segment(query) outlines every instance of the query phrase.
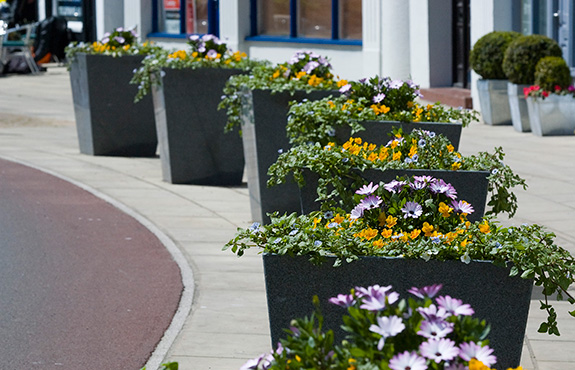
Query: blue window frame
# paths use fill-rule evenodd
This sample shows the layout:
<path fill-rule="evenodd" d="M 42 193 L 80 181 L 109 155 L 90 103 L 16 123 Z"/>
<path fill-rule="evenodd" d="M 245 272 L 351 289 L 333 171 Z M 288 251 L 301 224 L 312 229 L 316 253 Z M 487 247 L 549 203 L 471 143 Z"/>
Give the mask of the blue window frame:
<path fill-rule="evenodd" d="M 274 2 L 267 0 L 250 0 L 251 22 L 251 28 L 248 40 L 261 41 L 309 43 L 361 45 L 362 9 L 361 11 L 362 0 L 279 0 Z"/>
<path fill-rule="evenodd" d="M 219 36 L 219 17 L 218 0 L 153 0 L 152 5 L 152 9 L 153 13 L 152 20 L 153 33 L 147 36 L 156 37 L 184 38 L 190 34 L 214 34 Z"/>

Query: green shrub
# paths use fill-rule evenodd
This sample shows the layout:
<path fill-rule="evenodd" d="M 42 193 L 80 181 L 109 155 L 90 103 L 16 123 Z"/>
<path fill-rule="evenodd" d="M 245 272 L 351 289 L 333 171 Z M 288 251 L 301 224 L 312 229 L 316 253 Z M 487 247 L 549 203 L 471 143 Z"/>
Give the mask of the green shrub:
<path fill-rule="evenodd" d="M 509 81 L 516 84 L 532 85 L 534 82 L 535 67 L 540 59 L 547 56 L 554 56 L 561 57 L 562 53 L 561 49 L 556 41 L 548 37 L 541 35 L 528 35 L 521 36 L 511 42 L 505 52 L 505 56 L 503 62 L 503 69 Z"/>
<path fill-rule="evenodd" d="M 474 45 L 470 53 L 470 67 L 484 79 L 507 79 L 503 69 L 502 65 L 506 49 L 510 43 L 522 35 L 520 33 L 512 31 L 493 31 L 481 37 Z"/>
<path fill-rule="evenodd" d="M 540 86 L 543 90 L 550 91 L 557 90 L 557 85 L 560 89 L 564 89 L 571 85 L 572 79 L 570 74 L 570 70 L 565 60 L 561 57 L 550 56 L 540 59 L 536 66 L 535 73 L 535 84 Z"/>

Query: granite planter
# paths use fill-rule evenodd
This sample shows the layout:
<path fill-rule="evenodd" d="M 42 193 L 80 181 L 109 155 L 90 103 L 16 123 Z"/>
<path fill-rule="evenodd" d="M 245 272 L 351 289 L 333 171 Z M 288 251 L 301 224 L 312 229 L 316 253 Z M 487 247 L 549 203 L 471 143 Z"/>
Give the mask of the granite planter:
<path fill-rule="evenodd" d="M 290 320 L 310 315 L 314 310 L 312 299 L 314 295 L 318 296 L 322 312 L 325 317 L 324 328 L 335 330 L 336 343 L 344 338 L 345 334 L 340 328 L 342 316 L 346 310 L 341 307 L 328 303 L 328 299 L 339 294 L 345 294 L 357 286 L 365 287 L 377 284 L 381 286 L 391 285 L 403 298 L 408 295 L 407 290 L 412 287 L 421 287 L 439 283 L 444 284 L 440 294 L 455 297 L 472 306 L 475 311 L 474 317 L 484 319 L 491 325 L 490 344 L 498 358 L 497 369 L 505 369 L 519 366 L 533 283 L 519 277 L 509 277 L 509 269 L 496 266 L 489 262 L 476 261 L 466 264 L 456 260 L 451 261 L 423 260 L 408 260 L 400 258 L 362 257 L 359 260 L 333 268 L 334 258 L 327 258 L 322 265 L 315 265 L 309 262 L 307 256 L 295 256 L 264 254 L 263 260 L 272 345 L 276 346 L 280 338 L 285 336 L 283 329 L 289 328 Z"/>
<path fill-rule="evenodd" d="M 225 134 L 224 129 L 227 119 L 226 112 L 217 109 L 225 84 L 230 76 L 241 73 L 241 70 L 235 69 L 204 68 L 199 69 L 175 69 L 165 68 L 161 83 L 152 90 L 163 180 L 173 184 L 187 184 L 229 186 L 241 185 L 244 169 L 244 159 L 241 138 L 236 134 Z"/>
<path fill-rule="evenodd" d="M 403 169 L 385 171 L 373 170 L 362 171 L 360 175 L 367 183 L 372 182 L 376 183 L 383 182 L 389 182 L 393 180 L 398 176 L 406 176 L 406 177 L 427 175 L 443 179 L 444 181 L 453 185 L 457 191 L 458 199 L 467 201 L 473 206 L 474 212 L 467 217 L 472 222 L 482 219 L 485 211 L 489 183 L 487 178 L 491 174 L 487 171 L 458 171 L 415 169 Z M 310 171 L 304 171 L 305 185 L 300 190 L 301 212 L 306 214 L 320 209 L 320 203 L 316 202 L 317 192 L 318 176 Z M 353 205 L 348 205 L 350 210 Z"/>
<path fill-rule="evenodd" d="M 248 183 L 252 220 L 266 223 L 270 220 L 267 214 L 276 211 L 291 213 L 300 211 L 299 190 L 297 185 L 294 181 L 271 187 L 267 186 L 268 177 L 267 173 L 269 168 L 277 159 L 280 153 L 290 148 L 289 140 L 286 133 L 287 117 L 290 101 L 300 101 L 304 99 L 321 99 L 330 95 L 339 94 L 334 91 L 313 91 L 309 94 L 304 91 L 296 91 L 293 95 L 288 92 L 273 93 L 269 90 L 254 90 L 244 89 L 242 93 L 242 136 Z"/>
<path fill-rule="evenodd" d="M 75 116 L 80 152 L 84 154 L 95 155 L 123 156 L 136 157 L 151 157 L 156 155 L 157 145 L 152 97 L 148 96 L 138 103 L 133 102 L 138 89 L 136 85 L 130 84 L 134 69 L 139 68 L 144 56 L 136 55 L 117 57 L 102 55 L 89 55 L 82 53 L 76 56 L 70 66 L 70 75 Z"/>
<path fill-rule="evenodd" d="M 379 145 L 384 145 L 391 139 L 390 135 L 394 128 L 401 128 L 406 133 L 410 133 L 415 129 L 419 129 L 431 131 L 444 136 L 450 141 L 456 150 L 458 150 L 462 129 L 462 123 L 432 122 L 411 122 L 387 121 L 364 121 L 359 123 L 366 129 L 353 134 L 353 137 L 360 137 L 362 140 Z M 339 143 L 343 144 L 351 137 L 351 128 L 348 127 L 336 129 L 336 137 Z"/>
<path fill-rule="evenodd" d="M 509 125 L 512 123 L 508 92 L 507 80 L 479 79 L 477 82 L 477 87 L 481 113 L 484 123 L 491 125 Z"/>
<path fill-rule="evenodd" d="M 507 86 L 508 90 L 508 98 L 512 120 L 512 124 L 515 130 L 519 132 L 530 132 L 531 130 L 526 100 L 522 90 L 530 85 L 519 85 L 508 82 Z"/>
<path fill-rule="evenodd" d="M 533 133 L 538 136 L 565 135 L 575 135 L 575 98 L 571 95 L 561 95 L 550 94 L 547 98 L 543 99 L 528 97 L 527 102 L 528 109 L 531 127 Z"/>

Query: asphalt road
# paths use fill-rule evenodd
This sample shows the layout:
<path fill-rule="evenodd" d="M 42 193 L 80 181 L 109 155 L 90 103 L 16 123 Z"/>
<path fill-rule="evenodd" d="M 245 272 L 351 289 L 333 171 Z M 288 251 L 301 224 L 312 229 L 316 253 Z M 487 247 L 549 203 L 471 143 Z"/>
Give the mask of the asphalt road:
<path fill-rule="evenodd" d="M 143 366 L 168 326 L 177 308 L 182 288 L 179 269 L 167 251 L 153 234 L 132 218 L 90 193 L 62 180 L 37 170 L 0 159 L 0 369 L 81 369 L 124 370 L 139 369 Z"/>

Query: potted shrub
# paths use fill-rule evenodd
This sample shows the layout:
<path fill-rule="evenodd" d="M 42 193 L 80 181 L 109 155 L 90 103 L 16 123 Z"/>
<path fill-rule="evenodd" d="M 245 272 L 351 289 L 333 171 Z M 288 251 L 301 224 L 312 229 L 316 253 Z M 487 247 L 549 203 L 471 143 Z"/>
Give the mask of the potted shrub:
<path fill-rule="evenodd" d="M 69 64 L 72 92 L 80 152 L 92 155 L 112 155 L 146 157 L 156 156 L 157 140 L 155 129 L 153 107 L 151 97 L 138 106 L 134 104 L 133 99 L 138 87 L 129 85 L 134 69 L 137 69 L 146 55 L 154 52 L 159 48 L 148 43 L 140 44 L 137 40 L 138 36 L 135 31 L 118 28 L 111 33 L 107 33 L 102 40 L 91 44 L 81 43 L 72 43 L 66 49 L 66 56 Z"/>
<path fill-rule="evenodd" d="M 280 209 L 295 211 L 291 206 L 299 201 L 299 193 L 297 184 L 287 183 L 275 188 L 266 187 L 268 167 L 277 159 L 280 152 L 289 148 L 289 143 L 286 133 L 287 115 L 290 101 L 300 101 L 304 99 L 318 99 L 335 93 L 339 87 L 333 75 L 329 61 L 324 57 L 309 51 L 302 51 L 297 53 L 287 62 L 275 65 L 267 63 L 254 68 L 249 75 L 234 76 L 228 81 L 220 108 L 225 109 L 228 115 L 228 131 L 241 127 L 241 133 L 244 149 L 252 218 L 264 222 L 270 221 L 267 213 Z"/>
<path fill-rule="evenodd" d="M 503 63 L 503 69 L 508 79 L 508 93 L 513 127 L 516 131 L 523 132 L 527 132 L 531 131 L 526 101 L 523 93 L 523 89 L 534 83 L 534 79 L 535 67 L 540 59 L 547 56 L 562 56 L 562 51 L 556 41 L 548 37 L 541 35 L 525 35 L 518 38 L 511 42 L 505 52 Z"/>
<path fill-rule="evenodd" d="M 539 136 L 554 135 L 575 135 L 575 89 L 572 84 L 572 79 L 569 68 L 563 58 L 559 57 L 544 57 L 537 63 L 535 74 L 535 85 L 525 89 L 524 91 L 527 103 L 531 127 L 534 134 Z"/>
<path fill-rule="evenodd" d="M 538 225 L 522 225 L 518 227 L 502 227 L 489 216 L 473 223 L 466 220 L 473 207 L 452 195 L 459 190 L 440 180 L 426 176 L 410 178 L 400 178 L 388 183 L 366 184 L 356 190 L 355 205 L 351 210 L 335 207 L 305 215 L 274 216 L 270 225 L 255 224 L 245 229 L 240 228 L 235 238 L 229 241 L 223 249 L 229 248 L 240 256 L 249 248 L 256 247 L 264 253 L 264 268 L 270 325 L 275 340 L 282 335 L 278 328 L 287 327 L 292 318 L 308 315 L 312 311 L 301 303 L 309 301 L 311 295 L 318 295 L 322 311 L 326 316 L 325 326 L 332 330 L 338 326 L 327 317 L 333 317 L 326 303 L 331 296 L 358 286 L 391 285 L 400 290 L 441 282 L 444 286 L 444 294 L 463 299 L 474 307 L 477 313 L 492 325 L 490 344 L 501 357 L 500 366 L 518 366 L 530 301 L 532 283 L 542 287 L 546 296 L 558 293 L 558 299 L 565 297 L 574 305 L 575 299 L 567 290 L 575 281 L 575 259 L 569 252 L 554 244 L 553 235 Z M 546 298 L 540 307 L 548 313 L 548 319 L 540 325 L 540 331 L 559 335 L 555 311 Z"/>
<path fill-rule="evenodd" d="M 295 318 L 290 323 L 289 329 L 273 351 L 248 361 L 240 370 L 306 369 L 378 369 L 382 368 L 394 370 L 453 369 L 465 369 L 484 370 L 504 363 L 489 345 L 489 325 L 476 314 L 475 308 L 459 299 L 448 295 L 440 295 L 442 284 L 436 284 L 420 288 L 398 289 L 394 286 L 356 286 L 347 294 L 337 294 L 329 298 L 330 305 L 337 305 L 340 322 L 347 335 L 346 341 L 335 339 L 334 331 L 325 324 L 325 315 L 319 306 L 318 298 L 314 297 L 315 311 L 308 316 Z M 409 293 L 401 297 L 398 291 Z"/>
<path fill-rule="evenodd" d="M 201 36 L 193 35 L 188 38 L 189 50 L 181 50 L 170 52 L 163 50 L 144 60 L 141 66 L 134 75 L 132 82 L 139 85 L 136 101 L 141 99 L 152 90 L 156 127 L 158 135 L 163 178 L 167 182 L 175 184 L 187 184 L 228 186 L 241 184 L 244 170 L 244 159 L 241 138 L 235 135 L 224 135 L 224 128 L 226 124 L 226 114 L 217 110 L 225 84 L 231 76 L 248 71 L 255 63 L 249 60 L 245 54 L 238 51 L 232 52 L 223 41 L 213 35 L 208 34 Z"/>
<path fill-rule="evenodd" d="M 296 181 L 301 187 L 301 197 L 302 213 L 306 213 L 321 207 L 337 205 L 348 209 L 355 202 L 353 190 L 366 181 L 389 181 L 399 175 L 426 174 L 442 178 L 456 186 L 460 197 L 472 203 L 476 211 L 475 217 L 482 217 L 485 209 L 487 194 L 492 193 L 488 203 L 491 208 L 487 213 L 492 214 L 507 213 L 512 217 L 517 209 L 516 195 L 509 189 L 518 186 L 526 187 L 525 181 L 518 176 L 507 166 L 503 164 L 504 153 L 501 148 L 496 148 L 494 153 L 481 152 L 476 155 L 464 156 L 455 150 L 453 145 L 443 136 L 427 131 L 417 129 L 406 135 L 400 130 L 396 130 L 388 142 L 382 145 L 377 145 L 359 138 L 351 138 L 342 145 L 333 143 L 323 146 L 318 143 L 297 145 L 282 154 L 270 168 L 270 185 L 275 185 L 284 181 L 288 175 L 293 175 Z"/>
<path fill-rule="evenodd" d="M 481 37 L 474 45 L 470 53 L 470 67 L 481 77 L 477 82 L 477 87 L 482 118 L 485 123 L 491 125 L 498 125 L 511 124 L 511 115 L 508 101 L 507 88 L 507 79 L 502 66 L 504 55 L 506 50 L 510 43 L 522 34 L 512 31 L 493 31 Z"/>
<path fill-rule="evenodd" d="M 295 103 L 291 105 L 288 118 L 287 132 L 292 144 L 315 142 L 325 145 L 332 141 L 342 144 L 352 135 L 379 144 L 387 142 L 393 127 L 401 127 L 406 132 L 416 129 L 425 129 L 447 136 L 457 150 L 462 127 L 477 119 L 476 112 L 442 106 L 440 103 L 424 105 L 417 104 L 416 99 L 422 97 L 418 85 L 411 81 L 393 80 L 389 78 L 376 77 L 347 83 L 340 88 L 341 97 L 328 97 L 320 100 Z"/>

